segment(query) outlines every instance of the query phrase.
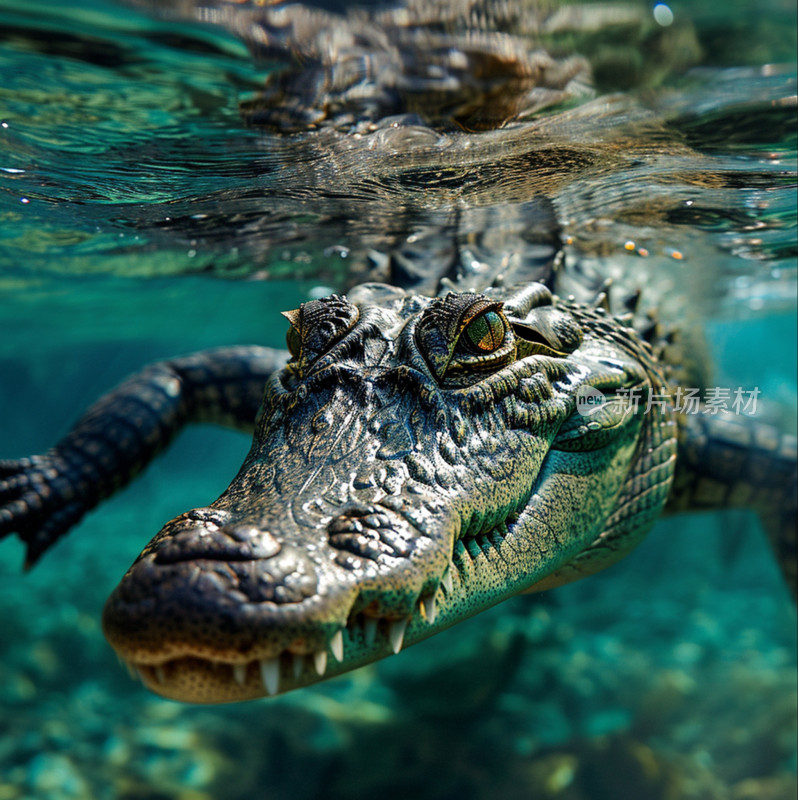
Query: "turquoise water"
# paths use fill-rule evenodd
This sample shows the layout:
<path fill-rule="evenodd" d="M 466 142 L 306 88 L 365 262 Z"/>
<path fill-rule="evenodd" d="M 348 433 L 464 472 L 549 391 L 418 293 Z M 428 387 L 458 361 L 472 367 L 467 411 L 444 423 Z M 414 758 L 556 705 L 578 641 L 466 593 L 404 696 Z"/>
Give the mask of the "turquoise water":
<path fill-rule="evenodd" d="M 280 698 L 235 706 L 190 707 L 159 699 L 129 679 L 102 638 L 99 623 L 103 601 L 144 544 L 168 518 L 217 497 L 239 466 L 249 444 L 245 436 L 206 428 L 186 432 L 137 482 L 90 515 L 28 574 L 21 574 L 22 546 L 15 540 L 0 542 L 0 798 L 269 798 L 364 797 L 495 798 L 719 798 L 779 800 L 796 795 L 796 615 L 754 518 L 730 512 L 661 521 L 638 551 L 608 572 L 537 598 L 521 597 L 373 667 Z M 253 342 L 283 346 L 282 311 L 327 288 L 345 289 L 371 239 L 399 233 L 446 214 L 448 199 L 418 196 L 398 213 L 394 176 L 359 191 L 360 172 L 337 192 L 318 153 L 301 141 L 295 147 L 242 124 L 237 104 L 253 96 L 272 64 L 253 64 L 244 46 L 225 32 L 188 22 L 156 20 L 112 3 L 0 2 L 0 458 L 45 451 L 96 396 L 148 361 L 216 345 Z M 611 150 L 601 164 L 563 177 L 528 169 L 534 192 L 549 185 L 572 257 L 677 295 L 687 286 L 708 324 L 718 386 L 760 387 L 763 415 L 794 429 L 796 396 L 795 131 L 795 11 L 793 3 L 671 4 L 678 21 L 691 9 L 698 48 L 688 59 L 665 59 L 663 69 L 639 70 L 634 99 L 671 123 L 692 150 L 650 155 L 661 133 L 633 128 L 648 148 L 634 164 L 615 168 Z M 611 103 L 605 119 L 586 115 L 555 133 L 580 147 L 595 146 L 597 125 L 623 126 L 624 117 Z M 482 186 L 450 188 L 463 208 L 488 203 Z M 624 86 L 605 58 L 600 89 L 604 97 Z M 499 172 L 499 189 L 516 191 L 518 175 Z"/>

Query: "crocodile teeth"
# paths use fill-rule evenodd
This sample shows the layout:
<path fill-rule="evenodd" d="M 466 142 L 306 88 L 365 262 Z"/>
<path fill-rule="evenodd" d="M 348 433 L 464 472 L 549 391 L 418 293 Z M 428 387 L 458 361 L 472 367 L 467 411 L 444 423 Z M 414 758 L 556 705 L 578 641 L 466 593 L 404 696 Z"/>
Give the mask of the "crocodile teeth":
<path fill-rule="evenodd" d="M 367 646 L 374 644 L 377 629 L 378 621 L 377 617 L 365 616 L 364 619 L 364 641 Z"/>
<path fill-rule="evenodd" d="M 153 670 L 156 681 L 160 684 L 164 684 L 166 679 L 164 670 L 162 666 L 156 665 Z"/>
<path fill-rule="evenodd" d="M 338 630 L 334 635 L 330 641 L 330 650 L 338 662 L 343 661 L 344 653 L 344 647 L 342 630 Z"/>
<path fill-rule="evenodd" d="M 399 653 L 402 647 L 404 635 L 408 621 L 407 617 L 406 619 L 392 621 L 390 625 L 388 634 L 392 649 L 395 654 Z"/>
<path fill-rule="evenodd" d="M 429 595 L 429 596 L 421 598 L 420 603 L 423 609 L 424 614 L 428 624 L 433 624 L 435 620 L 436 615 L 434 595 Z"/>
<path fill-rule="evenodd" d="M 444 574 L 442 578 L 442 583 L 446 590 L 449 595 L 453 592 L 453 585 L 451 573 L 448 567 Z"/>
<path fill-rule="evenodd" d="M 247 669 L 245 664 L 234 664 L 232 667 L 234 680 L 239 686 L 244 686 L 246 681 L 246 675 Z"/>
<path fill-rule="evenodd" d="M 304 656 L 300 654 L 294 654 L 293 656 L 292 669 L 294 678 L 298 679 L 302 673 L 304 668 Z"/>
<path fill-rule="evenodd" d="M 280 667 L 278 658 L 273 658 L 269 659 L 263 659 L 259 661 L 260 672 L 263 685 L 269 695 L 273 695 L 277 693 L 279 689 L 280 675 Z"/>
<path fill-rule="evenodd" d="M 314 653 L 314 665 L 317 673 L 320 677 L 325 674 L 327 663 L 327 653 L 325 649 Z"/>
<path fill-rule="evenodd" d="M 135 666 L 130 662 L 123 660 L 122 662 L 126 668 L 131 678 L 135 680 L 139 678 L 140 675 Z"/>

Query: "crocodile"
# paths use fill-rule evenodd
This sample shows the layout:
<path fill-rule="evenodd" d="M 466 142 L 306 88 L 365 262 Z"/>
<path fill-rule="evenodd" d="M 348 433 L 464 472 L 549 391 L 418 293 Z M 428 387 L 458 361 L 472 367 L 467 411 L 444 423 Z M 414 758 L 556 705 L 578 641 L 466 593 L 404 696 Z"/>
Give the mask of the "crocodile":
<path fill-rule="evenodd" d="M 210 421 L 255 429 L 251 451 L 229 488 L 213 504 L 179 515 L 154 537 L 108 599 L 102 620 L 106 637 L 120 656 L 160 695 L 191 702 L 227 702 L 287 691 L 384 657 L 520 592 L 544 590 L 591 574 L 626 556 L 663 512 L 688 508 L 750 506 L 762 513 L 785 571 L 795 564 L 795 440 L 747 418 L 678 414 L 674 407 L 672 376 L 664 356 L 671 343 L 634 329 L 634 313 L 611 314 L 604 293 L 593 305 L 560 298 L 541 282 L 525 284 L 422 296 L 382 284 L 364 284 L 348 294 L 313 300 L 288 313 L 287 354 L 261 347 L 219 349 L 152 365 L 97 402 L 55 448 L 43 456 L 0 463 L 0 533 L 16 531 L 27 541 L 31 561 L 87 510 L 126 481 L 188 421 Z"/>
<path fill-rule="evenodd" d="M 465 209 L 476 227 L 457 242 L 458 256 L 441 265 L 434 235 L 412 239 L 422 257 L 408 257 L 409 237 L 388 252 L 391 283 L 368 281 L 287 312 L 287 351 L 255 346 L 216 349 L 152 364 L 97 401 L 64 438 L 45 454 L 0 462 L 0 536 L 15 533 L 25 542 L 29 567 L 91 509 L 133 478 L 189 423 L 210 422 L 253 432 L 252 448 L 227 490 L 214 502 L 173 518 L 147 545 L 106 602 L 103 631 L 118 655 L 156 694 L 188 702 L 230 702 L 286 692 L 383 658 L 519 593 L 547 590 L 604 569 L 630 553 L 661 515 L 684 510 L 745 506 L 759 513 L 789 584 L 795 589 L 796 438 L 744 416 L 679 411 L 675 398 L 681 387 L 701 385 L 687 332 L 660 324 L 644 311 L 638 292 L 596 284 L 564 259 L 554 215 L 544 200 L 493 195 L 491 209 Z M 376 47 L 380 31 L 405 32 L 413 53 L 426 43 L 412 14 L 425 4 L 340 18 L 295 6 L 260 9 L 222 2 L 211 9 L 186 1 L 192 15 L 225 25 L 270 54 L 296 50 L 325 78 L 346 52 L 381 54 L 369 63 L 364 101 L 362 74 L 320 86 L 291 72 L 272 80 L 263 96 L 243 109 L 251 122 L 280 130 L 289 143 L 358 148 L 397 133 L 410 154 L 418 143 L 430 163 L 445 156 L 439 137 L 455 137 L 464 150 L 494 143 L 493 158 L 530 134 L 524 117 L 567 97 L 584 62 L 572 61 L 564 72 L 539 56 L 551 69 L 537 93 L 515 67 L 521 58 L 499 31 L 484 39 L 433 30 L 438 49 L 449 61 L 435 73 L 457 89 L 446 114 L 451 130 L 436 119 L 389 120 L 395 111 L 416 113 L 399 78 L 406 48 Z M 524 233 L 543 217 L 544 234 L 528 254 L 528 238 L 513 252 L 489 246 L 492 212 L 518 220 Z M 499 62 L 502 87 L 510 77 L 520 101 L 496 103 L 494 86 L 480 83 L 480 104 L 466 100 L 475 74 L 494 76 Z M 567 108 L 550 117 L 549 128 L 574 115 Z M 487 4 L 463 3 L 469 17 Z M 474 241 L 481 235 L 485 246 L 474 258 Z"/>

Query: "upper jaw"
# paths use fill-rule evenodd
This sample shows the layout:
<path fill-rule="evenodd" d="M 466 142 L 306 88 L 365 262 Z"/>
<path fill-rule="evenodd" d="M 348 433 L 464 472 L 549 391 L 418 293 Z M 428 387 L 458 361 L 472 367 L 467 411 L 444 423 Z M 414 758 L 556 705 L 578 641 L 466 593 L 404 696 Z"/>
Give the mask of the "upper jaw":
<path fill-rule="evenodd" d="M 270 526 L 234 522 L 219 508 L 199 509 L 177 518 L 164 528 L 132 566 L 106 604 L 103 617 L 104 633 L 122 661 L 126 662 L 152 691 L 174 699 L 192 702 L 223 702 L 247 699 L 299 687 L 401 650 L 409 627 L 419 639 L 418 630 L 434 622 L 434 596 L 442 581 L 447 555 L 420 534 L 403 517 L 383 507 L 350 504 L 326 522 L 326 542 L 307 540 L 302 547 L 297 538 Z M 370 524 L 379 525 L 376 551 L 358 553 L 345 538 L 354 519 L 361 530 Z M 419 558 L 403 549 L 401 542 L 416 542 Z"/>
<path fill-rule="evenodd" d="M 411 502 L 400 496 L 384 496 L 379 503 L 354 497 L 336 506 L 326 501 L 300 515 L 284 505 L 282 511 L 250 521 L 225 508 L 226 494 L 210 508 L 191 511 L 170 522 L 148 546 L 107 601 L 103 621 L 106 636 L 118 654 L 155 693 L 186 702 L 228 702 L 288 691 L 384 657 L 451 625 L 477 610 L 470 598 L 475 570 L 491 569 L 491 565 L 467 556 L 461 533 L 463 510 L 436 497 L 417 492 Z"/>

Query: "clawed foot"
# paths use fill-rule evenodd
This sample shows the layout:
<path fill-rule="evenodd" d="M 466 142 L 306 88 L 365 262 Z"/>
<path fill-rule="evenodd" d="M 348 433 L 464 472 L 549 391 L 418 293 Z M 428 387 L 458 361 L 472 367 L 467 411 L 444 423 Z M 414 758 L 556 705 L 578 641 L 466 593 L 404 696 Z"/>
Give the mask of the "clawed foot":
<path fill-rule="evenodd" d="M 65 476 L 69 470 L 67 463 L 53 453 L 16 460 L 0 460 L 0 539 L 14 532 L 26 543 L 25 569 L 30 568 L 47 549 L 77 521 L 87 509 L 86 500 L 79 497 L 70 481 Z"/>

